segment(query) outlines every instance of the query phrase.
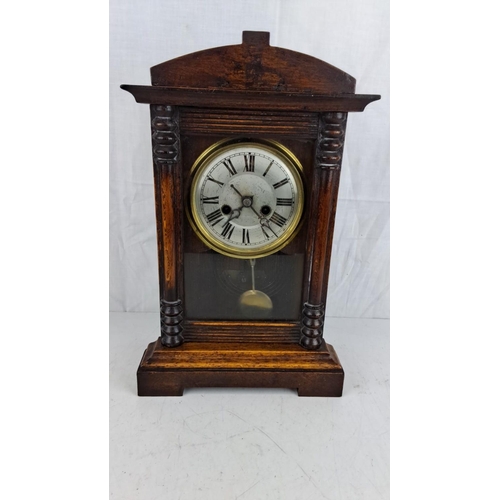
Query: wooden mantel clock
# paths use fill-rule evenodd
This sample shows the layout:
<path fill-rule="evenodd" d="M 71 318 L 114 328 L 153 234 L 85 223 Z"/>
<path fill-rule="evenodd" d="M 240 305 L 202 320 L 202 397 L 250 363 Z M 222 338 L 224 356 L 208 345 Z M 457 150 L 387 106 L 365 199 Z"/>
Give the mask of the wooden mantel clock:
<path fill-rule="evenodd" d="M 121 85 L 140 103 L 150 104 L 159 263 L 161 336 L 147 347 L 138 369 L 138 393 L 142 396 L 180 396 L 186 387 L 273 387 L 297 389 L 299 396 L 342 396 L 344 373 L 333 347 L 322 340 L 331 250 L 347 115 L 350 111 L 361 111 L 379 95 L 355 95 L 355 79 L 337 68 L 312 57 L 269 45 L 269 33 L 244 31 L 242 44 L 213 48 L 170 60 L 151 68 L 152 86 Z"/>

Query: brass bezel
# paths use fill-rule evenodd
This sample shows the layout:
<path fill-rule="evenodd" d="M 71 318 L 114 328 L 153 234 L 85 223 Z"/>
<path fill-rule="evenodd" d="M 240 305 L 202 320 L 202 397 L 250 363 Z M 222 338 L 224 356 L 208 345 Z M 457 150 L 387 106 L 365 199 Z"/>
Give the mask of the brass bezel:
<path fill-rule="evenodd" d="M 287 148 L 277 141 L 265 139 L 256 139 L 239 138 L 235 139 L 224 139 L 207 148 L 195 161 L 190 171 L 190 193 L 187 214 L 190 225 L 204 244 L 221 254 L 235 258 L 245 259 L 266 257 L 284 248 L 296 235 L 300 229 L 304 207 L 304 197 L 303 168 L 297 157 Z M 195 209 L 196 204 L 195 188 L 204 168 L 213 158 L 225 150 L 229 151 L 236 145 L 246 145 L 259 147 L 279 157 L 289 169 L 297 187 L 297 209 L 290 225 L 280 237 L 267 245 L 256 249 L 235 248 L 218 239 L 208 232 L 202 223 L 199 215 Z"/>

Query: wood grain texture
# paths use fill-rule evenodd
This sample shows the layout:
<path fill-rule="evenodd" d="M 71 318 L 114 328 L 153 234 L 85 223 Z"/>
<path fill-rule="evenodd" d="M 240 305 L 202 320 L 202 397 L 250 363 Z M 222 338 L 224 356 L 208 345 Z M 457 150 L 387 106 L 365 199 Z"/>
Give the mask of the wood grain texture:
<path fill-rule="evenodd" d="M 183 343 L 182 328 L 182 236 L 182 219 L 177 208 L 177 200 L 181 197 L 182 189 L 181 160 L 179 136 L 178 111 L 173 106 L 157 105 L 150 105 L 155 189 L 159 269 L 161 332 L 162 343 L 166 346 L 175 347 Z"/>
<path fill-rule="evenodd" d="M 288 388 L 297 390 L 300 396 L 326 396 L 337 397 L 342 395 L 344 372 L 335 352 L 330 345 L 325 344 L 317 351 L 304 350 L 298 345 L 280 344 L 243 343 L 229 346 L 216 343 L 186 343 L 175 349 L 165 348 L 159 339 L 149 345 L 144 354 L 137 372 L 138 392 L 141 396 L 181 396 L 186 387 L 251 387 Z"/>
<path fill-rule="evenodd" d="M 320 347 L 323 341 L 323 318 L 327 295 L 330 261 L 341 168 L 343 147 L 347 118 L 347 113 L 336 112 L 320 114 L 320 124 L 316 149 L 313 185 L 312 189 L 319 202 L 312 207 L 310 218 L 313 222 L 309 226 L 306 259 L 306 273 L 308 277 L 308 288 L 307 299 L 304 305 L 300 343 L 304 347 L 310 349 L 316 349 Z"/>
<path fill-rule="evenodd" d="M 291 136 L 295 138 L 317 138 L 318 118 L 316 113 L 294 112 L 267 112 L 252 110 L 216 110 L 185 107 L 180 109 L 180 120 L 184 134 L 218 134 L 225 137 L 232 135 L 276 136 L 281 137 Z"/>
<path fill-rule="evenodd" d="M 143 367 L 151 370 L 194 369 L 258 369 L 262 368 L 279 370 L 288 369 L 301 370 L 311 368 L 314 364 L 314 370 L 329 370 L 333 366 L 330 354 L 326 348 L 316 351 L 305 350 L 296 344 L 285 344 L 273 343 L 265 344 L 250 342 L 232 344 L 188 342 L 176 349 L 165 349 L 159 338 L 154 345 L 154 348 L 144 360 Z"/>
<path fill-rule="evenodd" d="M 260 342 L 267 343 L 288 343 L 297 344 L 300 336 L 300 326 L 298 322 L 281 322 L 223 321 L 188 321 L 184 326 L 184 335 L 186 342 L 210 342 L 233 343 L 252 342 L 256 343 Z"/>
<path fill-rule="evenodd" d="M 362 112 L 369 103 L 381 99 L 379 95 L 348 94 L 314 95 L 268 92 L 255 92 L 212 90 L 196 90 L 184 88 L 177 89 L 162 87 L 133 85 L 123 84 L 121 88 L 131 93 L 138 103 L 160 104 L 167 103 L 174 106 L 190 106 L 202 108 L 229 109 L 240 109 L 319 112 L 326 111 Z"/>
<path fill-rule="evenodd" d="M 355 89 L 355 79 L 343 71 L 323 61 L 307 55 L 286 49 L 270 46 L 269 41 L 270 36 L 268 32 L 248 32 L 243 32 L 242 44 L 212 48 L 183 56 L 151 67 L 151 79 L 153 86 L 160 86 L 178 88 L 187 86 L 194 89 L 254 91 L 266 91 L 290 93 L 325 94 L 338 93 L 353 93 Z"/>

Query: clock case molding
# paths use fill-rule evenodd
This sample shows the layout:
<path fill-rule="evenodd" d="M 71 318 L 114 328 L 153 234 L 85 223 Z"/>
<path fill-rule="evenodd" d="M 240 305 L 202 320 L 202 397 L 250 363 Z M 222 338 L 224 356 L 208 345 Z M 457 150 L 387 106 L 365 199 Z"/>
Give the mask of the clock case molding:
<path fill-rule="evenodd" d="M 121 85 L 139 103 L 150 104 L 156 210 L 159 272 L 161 337 L 146 348 L 137 373 L 138 393 L 142 396 L 182 395 L 185 387 L 277 387 L 297 389 L 301 396 L 342 396 L 344 372 L 334 349 L 322 339 L 333 233 L 347 118 L 349 112 L 361 111 L 381 96 L 355 94 L 355 79 L 337 68 L 308 55 L 269 45 L 269 33 L 244 31 L 242 44 L 214 48 L 190 54 L 151 67 L 151 86 Z M 304 217 L 306 221 L 302 318 L 298 321 L 209 321 L 191 320 L 184 315 L 183 248 L 186 222 L 183 210 L 187 190 L 185 173 L 193 164 L 188 148 L 215 143 L 214 137 L 269 138 L 297 146 L 309 163 Z"/>

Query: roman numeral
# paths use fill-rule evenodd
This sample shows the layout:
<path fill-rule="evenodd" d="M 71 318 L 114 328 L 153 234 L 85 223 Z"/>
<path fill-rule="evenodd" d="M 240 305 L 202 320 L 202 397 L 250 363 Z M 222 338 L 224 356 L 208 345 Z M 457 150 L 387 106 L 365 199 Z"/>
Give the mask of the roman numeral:
<path fill-rule="evenodd" d="M 224 187 L 224 183 L 214 179 L 213 178 L 209 176 L 207 179 L 210 181 L 211 181 L 217 184 L 222 187 L 223 185 Z"/>
<path fill-rule="evenodd" d="M 219 196 L 216 196 L 212 197 L 204 197 L 202 198 L 202 202 L 205 204 L 218 204 L 219 202 Z"/>
<path fill-rule="evenodd" d="M 245 166 L 244 171 L 249 172 L 254 172 L 255 170 L 255 156 L 254 154 L 250 154 L 246 155 L 245 153 L 244 158 L 245 162 Z"/>
<path fill-rule="evenodd" d="M 274 189 L 277 189 L 282 186 L 288 183 L 289 181 L 290 180 L 286 178 L 282 180 L 281 181 L 274 184 L 273 185 Z"/>
<path fill-rule="evenodd" d="M 214 226 L 219 222 L 224 219 L 224 217 L 220 209 L 214 211 L 207 215 L 207 218 L 213 227 Z"/>
<path fill-rule="evenodd" d="M 277 198 L 276 201 L 277 206 L 292 206 L 292 198 Z"/>
<path fill-rule="evenodd" d="M 223 225 L 223 229 L 221 235 L 225 238 L 230 239 L 232 234 L 234 230 L 234 226 L 228 221 Z"/>
<path fill-rule="evenodd" d="M 264 173 L 263 172 L 263 176 L 264 178 L 273 164 L 274 162 L 274 160 L 273 160 L 266 169 Z"/>
<path fill-rule="evenodd" d="M 242 230 L 242 243 L 245 244 L 249 244 L 250 242 L 249 234 L 249 230 L 244 228 Z"/>
<path fill-rule="evenodd" d="M 223 161 L 224 166 L 225 166 L 231 175 L 236 175 L 236 170 L 233 165 L 230 159 L 228 159 Z"/>
<path fill-rule="evenodd" d="M 280 227 L 283 227 L 287 220 L 286 218 L 275 212 L 270 218 L 269 221 L 272 222 Z"/>

